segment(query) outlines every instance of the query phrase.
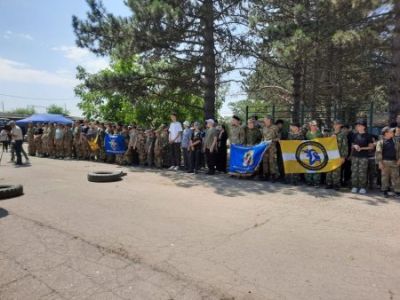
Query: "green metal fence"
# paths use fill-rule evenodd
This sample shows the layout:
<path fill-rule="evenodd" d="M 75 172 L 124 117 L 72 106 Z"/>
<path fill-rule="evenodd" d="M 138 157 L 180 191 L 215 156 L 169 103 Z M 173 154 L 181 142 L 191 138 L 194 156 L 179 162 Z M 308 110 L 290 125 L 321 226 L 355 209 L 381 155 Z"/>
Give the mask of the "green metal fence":
<path fill-rule="evenodd" d="M 374 123 L 374 102 L 364 103 L 358 107 L 355 107 L 343 109 L 339 109 L 338 107 L 334 106 L 329 109 L 321 110 L 310 109 L 304 106 L 301 107 L 299 119 L 301 125 L 302 125 L 311 120 L 317 120 L 322 125 L 326 127 L 330 127 L 335 119 L 341 119 L 345 123 L 353 124 L 361 114 L 366 117 L 367 117 L 369 128 L 372 128 Z M 261 118 L 269 114 L 274 120 L 281 119 L 287 122 L 293 122 L 293 108 L 289 107 L 286 109 L 278 108 L 273 104 L 262 111 L 256 110 L 250 106 L 246 106 L 246 122 L 250 117 L 255 116 Z M 361 107 L 368 107 L 367 109 L 359 108 Z"/>

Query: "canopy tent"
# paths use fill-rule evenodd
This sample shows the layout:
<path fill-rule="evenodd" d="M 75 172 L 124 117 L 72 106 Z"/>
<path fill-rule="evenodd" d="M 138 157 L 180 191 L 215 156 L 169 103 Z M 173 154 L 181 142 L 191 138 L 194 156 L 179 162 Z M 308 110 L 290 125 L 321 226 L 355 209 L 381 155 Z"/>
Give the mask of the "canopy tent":
<path fill-rule="evenodd" d="M 36 114 L 24 119 L 16 121 L 16 124 L 20 126 L 25 126 L 31 123 L 35 124 L 40 123 L 57 123 L 65 125 L 70 124 L 74 123 L 73 122 L 72 120 L 67 118 L 62 115 L 58 114 Z"/>

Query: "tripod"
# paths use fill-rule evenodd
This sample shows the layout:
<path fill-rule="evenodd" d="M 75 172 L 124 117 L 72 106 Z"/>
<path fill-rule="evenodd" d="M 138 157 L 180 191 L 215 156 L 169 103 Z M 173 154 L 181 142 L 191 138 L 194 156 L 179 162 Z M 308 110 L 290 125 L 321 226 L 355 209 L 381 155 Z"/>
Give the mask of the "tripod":
<path fill-rule="evenodd" d="M 4 151 L 4 149 L 2 146 L 2 151 L 0 157 L 0 166 L 1 164 L 1 163 Z"/>

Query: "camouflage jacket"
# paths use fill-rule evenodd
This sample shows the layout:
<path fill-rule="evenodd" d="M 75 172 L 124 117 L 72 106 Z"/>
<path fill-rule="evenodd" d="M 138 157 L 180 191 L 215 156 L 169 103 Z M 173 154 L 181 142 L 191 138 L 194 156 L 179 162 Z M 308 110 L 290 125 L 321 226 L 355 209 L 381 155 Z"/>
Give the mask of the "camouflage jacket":
<path fill-rule="evenodd" d="M 268 127 L 263 127 L 262 132 L 263 140 L 266 141 L 271 141 L 279 139 L 279 130 L 277 126 L 273 125 L 272 125 Z"/>
<path fill-rule="evenodd" d="M 318 130 L 315 132 L 307 131 L 306 135 L 306 139 L 309 140 L 316 139 L 314 138 L 319 138 L 323 137 L 322 133 Z"/>
<path fill-rule="evenodd" d="M 231 126 L 230 129 L 230 137 L 229 135 L 230 143 L 233 144 L 244 144 L 245 142 L 245 131 L 243 127 L 241 126 Z"/>
<path fill-rule="evenodd" d="M 336 136 L 336 137 L 338 148 L 341 158 L 345 158 L 347 157 L 349 153 L 348 152 L 349 149 L 348 144 L 348 140 L 346 136 L 342 133 L 336 134 L 334 133 L 330 135 L 332 136 Z"/>
<path fill-rule="evenodd" d="M 304 140 L 304 134 L 303 136 L 302 132 L 298 132 L 300 133 L 289 133 L 288 138 L 290 140 Z"/>
<path fill-rule="evenodd" d="M 244 144 L 248 145 L 249 146 L 255 145 L 261 142 L 262 138 L 262 134 L 259 128 L 253 128 L 251 129 L 247 127 L 245 129 L 245 140 Z"/>

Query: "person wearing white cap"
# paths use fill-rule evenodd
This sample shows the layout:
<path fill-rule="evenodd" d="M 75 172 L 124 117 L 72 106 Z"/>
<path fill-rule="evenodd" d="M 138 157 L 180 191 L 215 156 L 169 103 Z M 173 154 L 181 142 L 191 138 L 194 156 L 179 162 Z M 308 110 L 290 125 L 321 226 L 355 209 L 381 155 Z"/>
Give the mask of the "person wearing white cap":
<path fill-rule="evenodd" d="M 210 175 L 214 175 L 215 173 L 216 163 L 217 147 L 217 143 L 218 133 L 215 127 L 215 123 L 213 119 L 208 119 L 207 121 L 206 119 L 207 128 L 204 143 L 204 149 L 206 154 L 208 170 L 207 174 Z"/>
<path fill-rule="evenodd" d="M 184 128 L 182 135 L 182 139 L 181 146 L 183 154 L 184 165 L 184 169 L 185 171 L 189 171 L 190 167 L 190 161 L 189 146 L 192 134 L 192 130 L 190 128 L 190 122 L 188 121 L 183 122 Z"/>

